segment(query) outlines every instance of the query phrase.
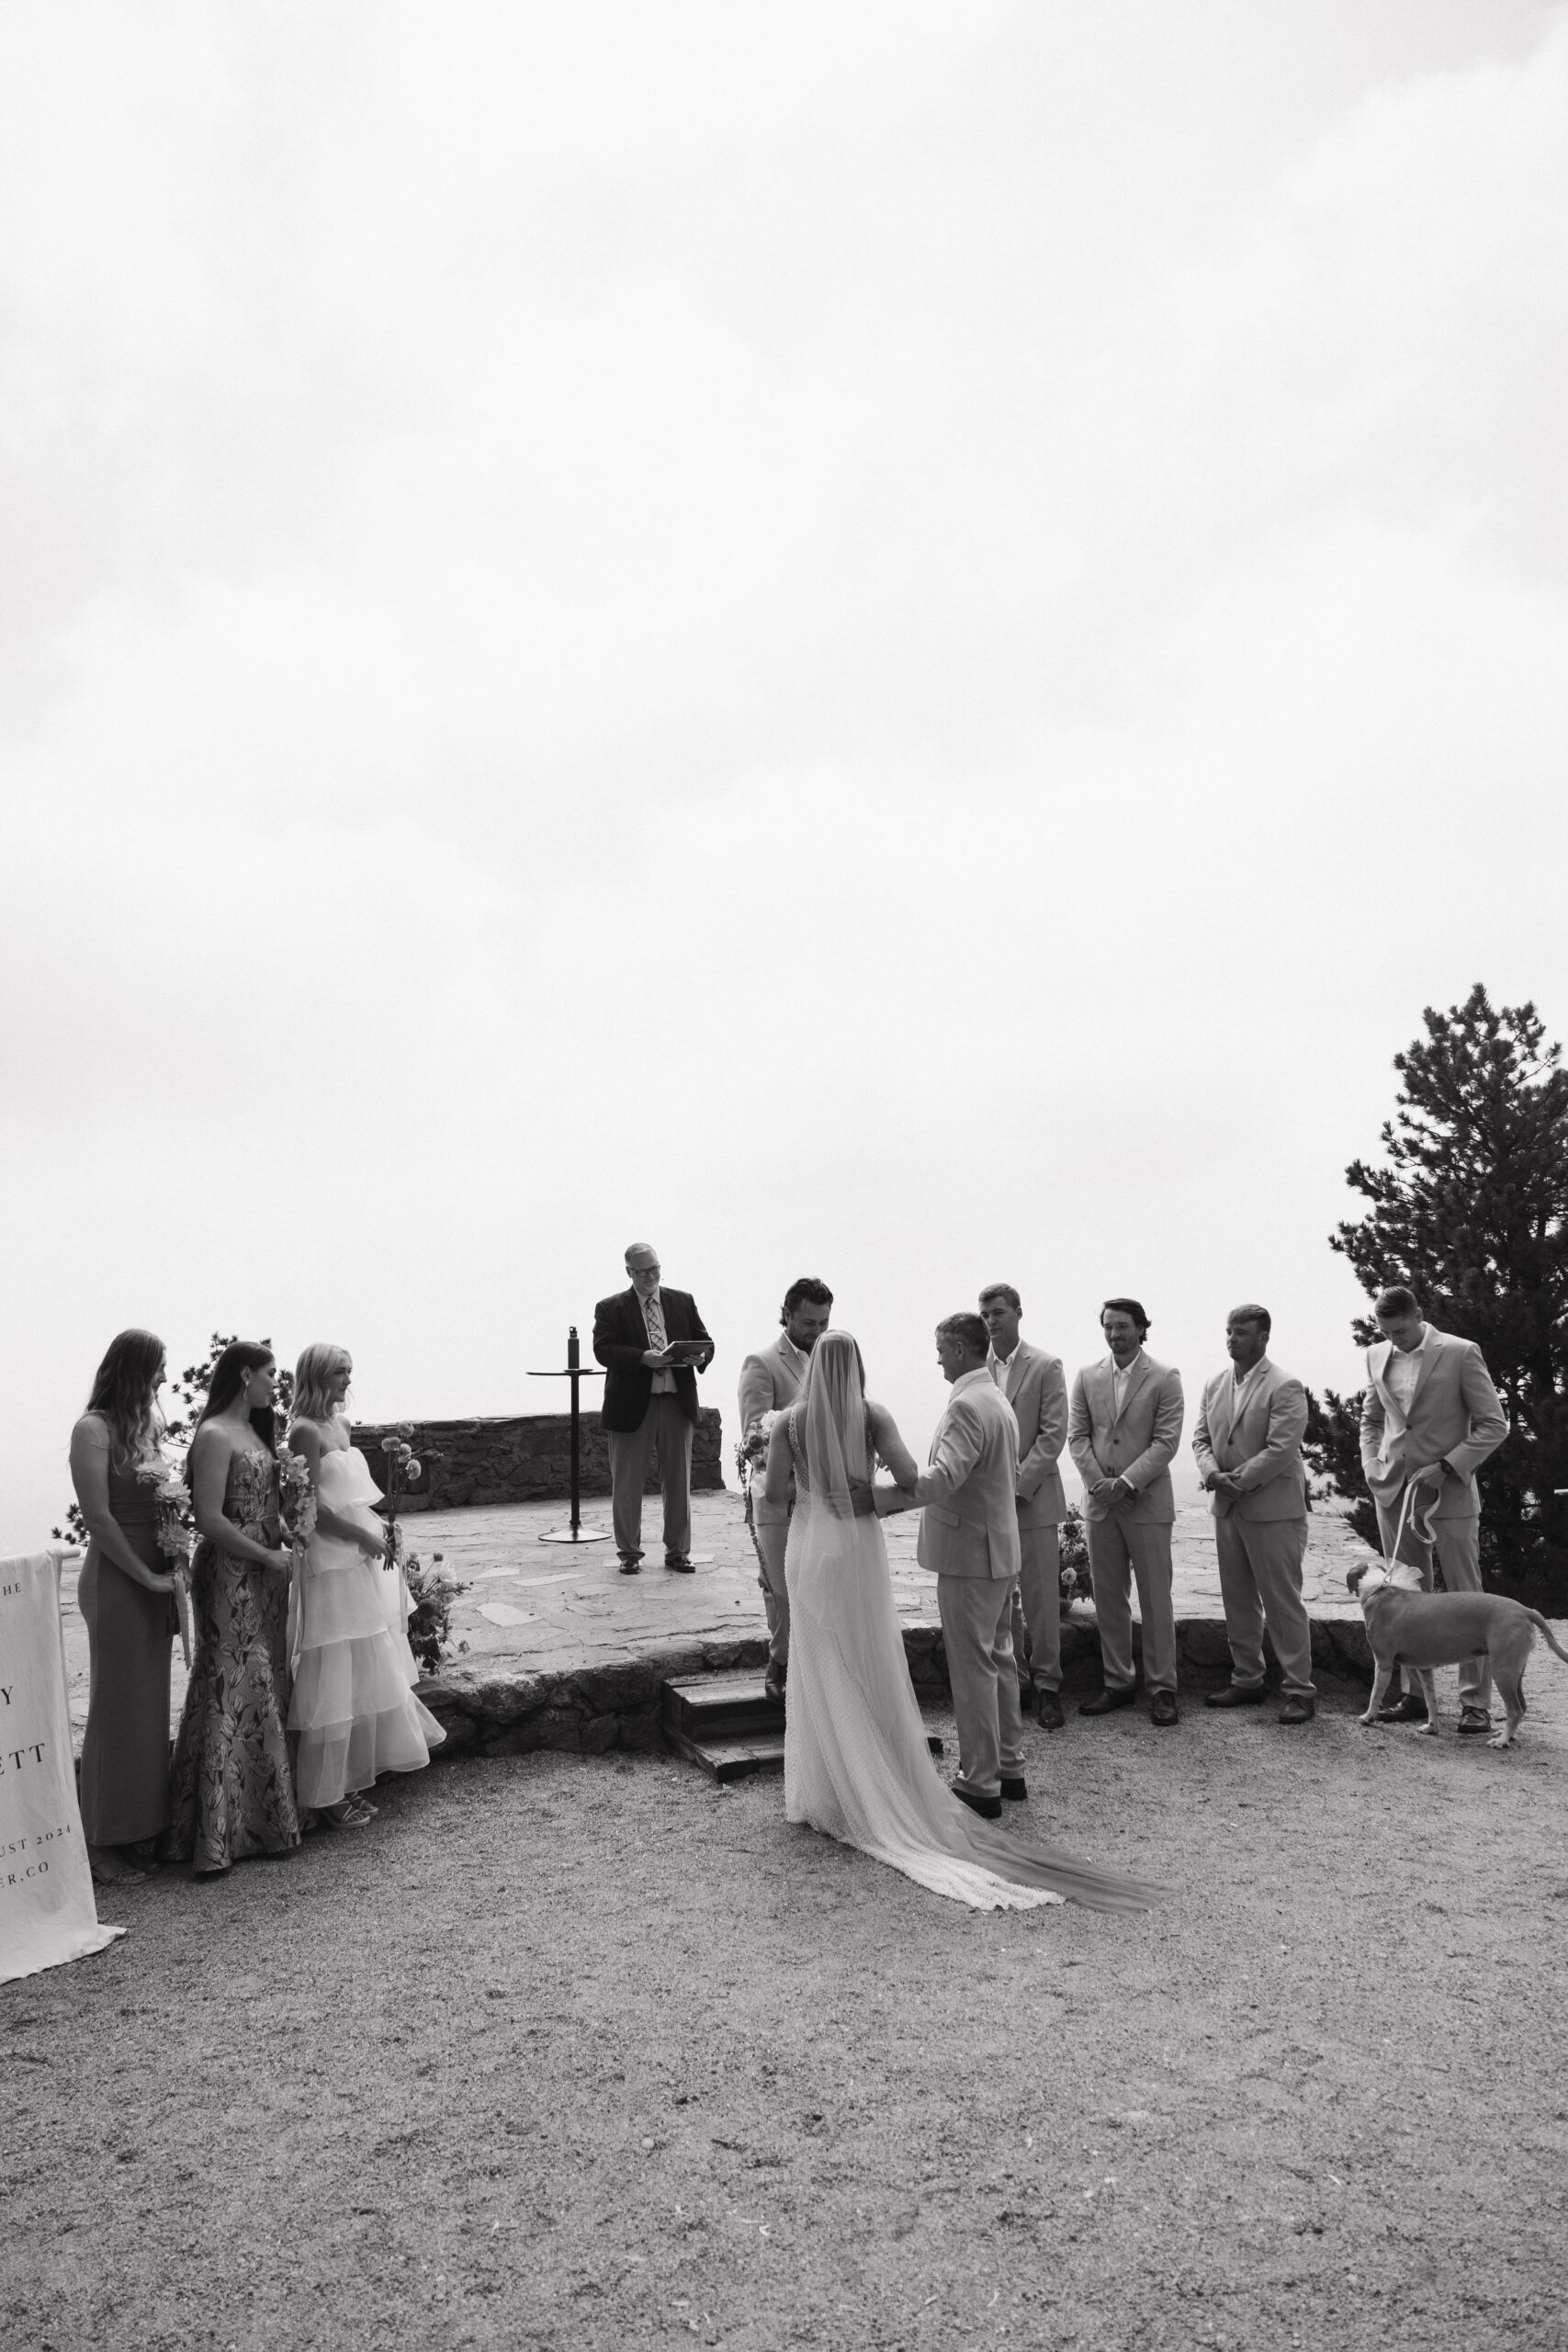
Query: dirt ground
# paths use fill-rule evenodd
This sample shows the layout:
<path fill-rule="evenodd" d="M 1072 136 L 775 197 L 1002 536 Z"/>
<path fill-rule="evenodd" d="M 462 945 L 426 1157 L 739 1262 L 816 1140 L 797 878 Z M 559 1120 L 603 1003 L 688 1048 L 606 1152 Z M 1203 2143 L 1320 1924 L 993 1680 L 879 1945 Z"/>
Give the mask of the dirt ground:
<path fill-rule="evenodd" d="M 170 1872 L 103 1904 L 131 1933 L 102 1956 L 0 1990 L 5 2209 L 0 2336 L 7 2348 L 419 2346 L 1562 2346 L 1568 2061 L 1559 2017 L 1567 1900 L 1568 1670 L 1538 1655 L 1535 1713 L 1512 1756 L 1404 1733 L 1357 1728 L 1358 1692 L 1339 1689 L 1303 1731 L 1189 1705 L 1178 1732 L 1155 1733 L 1141 1710 L 1032 1738 L 1032 1815 L 1039 1833 L 1169 1885 L 1168 1906 L 1130 1920 L 1063 1908 L 977 1917 L 784 1819 L 776 1778 L 722 1792 L 694 1768 L 652 1757 L 458 1762 L 380 1789 L 378 1822 L 209 1884 Z"/>

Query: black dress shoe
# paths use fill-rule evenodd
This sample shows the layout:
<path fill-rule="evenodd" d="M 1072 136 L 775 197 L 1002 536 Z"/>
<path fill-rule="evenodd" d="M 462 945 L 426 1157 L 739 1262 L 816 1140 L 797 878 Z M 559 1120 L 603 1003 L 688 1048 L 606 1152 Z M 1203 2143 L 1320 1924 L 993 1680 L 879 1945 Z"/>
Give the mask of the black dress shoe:
<path fill-rule="evenodd" d="M 990 1797 L 983 1796 L 954 1787 L 952 1793 L 981 1817 L 989 1820 L 999 1818 L 1002 1807 L 1000 1795 Z"/>
<path fill-rule="evenodd" d="M 1179 1706 L 1174 1693 L 1160 1690 L 1153 1694 L 1150 1709 L 1150 1720 L 1156 1727 L 1173 1727 L 1179 1722 Z"/>
<path fill-rule="evenodd" d="M 1065 1727 L 1065 1717 L 1059 1695 L 1055 1690 L 1042 1690 L 1036 1698 L 1035 1716 L 1038 1726 L 1049 1733 Z"/>
<path fill-rule="evenodd" d="M 1467 1705 L 1462 1708 L 1457 1729 L 1460 1736 L 1477 1736 L 1491 1731 L 1493 1720 L 1489 1711 L 1472 1705 Z"/>
<path fill-rule="evenodd" d="M 1265 1696 L 1264 1686 L 1239 1686 L 1233 1681 L 1206 1695 L 1204 1701 L 1205 1708 L 1226 1709 L 1263 1704 Z"/>
<path fill-rule="evenodd" d="M 694 1563 L 688 1555 L 680 1553 L 666 1552 L 664 1566 L 668 1569 L 682 1573 L 694 1573 Z"/>
<path fill-rule="evenodd" d="M 1000 1795 L 1003 1800 L 1014 1802 L 1026 1801 L 1028 1793 L 1025 1778 L 1021 1776 L 1003 1776 L 1000 1782 Z"/>
<path fill-rule="evenodd" d="M 1312 1720 L 1315 1713 L 1315 1698 L 1309 1696 L 1294 1695 L 1287 1699 L 1277 1719 L 1281 1725 L 1296 1725 Z"/>
<path fill-rule="evenodd" d="M 1104 1714 L 1133 1705 L 1136 1696 L 1135 1686 L 1130 1684 L 1122 1687 L 1107 1687 L 1089 1700 L 1080 1702 L 1077 1712 L 1080 1716 L 1093 1716 Z"/>
<path fill-rule="evenodd" d="M 619 1556 L 619 1572 L 625 1575 L 635 1575 L 639 1572 L 642 1555 L 638 1554 L 621 1553 Z"/>
<path fill-rule="evenodd" d="M 1379 1711 L 1376 1720 L 1381 1723 L 1424 1722 L 1427 1720 L 1427 1711 L 1424 1699 L 1413 1692 L 1405 1691 L 1395 1701 L 1386 1702 Z"/>

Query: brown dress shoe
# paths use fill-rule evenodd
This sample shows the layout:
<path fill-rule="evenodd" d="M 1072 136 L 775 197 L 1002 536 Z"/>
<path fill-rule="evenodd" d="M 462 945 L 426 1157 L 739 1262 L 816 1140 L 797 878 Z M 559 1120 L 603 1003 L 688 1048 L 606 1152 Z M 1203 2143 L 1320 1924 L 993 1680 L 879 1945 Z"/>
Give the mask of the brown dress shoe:
<path fill-rule="evenodd" d="M 1457 1730 L 1461 1736 L 1476 1736 L 1485 1734 L 1491 1730 L 1493 1718 L 1488 1711 L 1472 1705 L 1467 1705 L 1462 1708 Z"/>
<path fill-rule="evenodd" d="M 1278 1721 L 1281 1725 L 1296 1725 L 1312 1720 L 1315 1713 L 1315 1698 L 1294 1695 L 1287 1699 L 1279 1714 Z"/>
<path fill-rule="evenodd" d="M 1080 1716 L 1095 1716 L 1108 1713 L 1132 1705 L 1135 1702 L 1136 1692 L 1135 1686 L 1131 1684 L 1123 1687 L 1106 1687 L 1099 1693 L 1079 1704 L 1077 1712 Z"/>
<path fill-rule="evenodd" d="M 1386 1702 L 1379 1711 L 1376 1720 L 1380 1723 L 1424 1722 L 1427 1720 L 1427 1711 L 1424 1699 L 1415 1692 L 1404 1691 L 1397 1700 Z"/>
<path fill-rule="evenodd" d="M 1014 1802 L 1025 1802 L 1028 1793 L 1025 1778 L 1021 1776 L 1004 1776 L 1000 1782 L 1000 1793 L 1003 1800 Z"/>
<path fill-rule="evenodd" d="M 1150 1709 L 1150 1720 L 1156 1727 L 1172 1727 L 1179 1722 L 1178 1702 L 1174 1693 L 1167 1690 L 1158 1690 L 1152 1695 Z"/>
<path fill-rule="evenodd" d="M 1042 1689 L 1038 1693 L 1035 1704 L 1035 1718 L 1038 1726 L 1047 1732 L 1058 1731 L 1065 1726 L 1065 1717 L 1058 1691 Z"/>
<path fill-rule="evenodd" d="M 1262 1704 L 1265 1697 L 1264 1686 L 1239 1686 L 1233 1681 L 1205 1696 L 1204 1706 L 1213 1709 L 1226 1709 Z"/>

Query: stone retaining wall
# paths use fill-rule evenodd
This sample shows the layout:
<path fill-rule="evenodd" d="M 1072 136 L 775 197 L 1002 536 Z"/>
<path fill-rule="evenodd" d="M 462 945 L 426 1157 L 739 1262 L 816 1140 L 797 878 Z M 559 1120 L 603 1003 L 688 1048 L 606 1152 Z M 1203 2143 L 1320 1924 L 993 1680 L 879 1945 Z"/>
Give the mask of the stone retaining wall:
<path fill-rule="evenodd" d="M 353 1426 L 350 1438 L 365 1453 L 378 1480 L 381 1473 L 380 1441 L 395 1427 L 412 1430 L 412 1442 L 423 1468 L 420 1484 L 407 1491 L 399 1510 L 414 1513 L 439 1508 L 566 1499 L 570 1493 L 570 1414 L 555 1414 Z M 694 1434 L 692 1481 L 694 1490 L 723 1489 L 721 1416 L 716 1408 L 701 1408 Z M 611 1490 L 607 1448 L 595 1411 L 582 1415 L 581 1429 L 581 1492 L 584 1497 L 607 1496 Z M 648 1492 L 657 1490 L 657 1477 L 649 1476 Z"/>
<path fill-rule="evenodd" d="M 486 1675 L 480 1668 L 456 1664 L 419 1686 L 419 1696 L 441 1722 L 448 1736 L 432 1760 L 462 1755 L 505 1756 L 546 1748 L 592 1753 L 610 1749 L 657 1750 L 661 1747 L 660 1690 L 664 1681 L 725 1671 L 763 1669 L 767 1646 L 763 1637 L 729 1642 L 655 1646 L 634 1661 L 561 1673 Z M 1228 1679 L 1229 1657 L 1223 1620 L 1190 1619 L 1177 1621 L 1182 1698 L 1190 1701 Z M 1359 1619 L 1312 1623 L 1313 1660 L 1318 1675 L 1371 1685 L 1373 1667 L 1363 1623 Z M 906 1650 L 917 1694 L 933 1701 L 950 1698 L 942 1636 L 934 1626 L 905 1627 Z M 1086 1695 L 1101 1682 L 1099 1638 L 1094 1626 L 1074 1623 L 1062 1627 L 1064 1685 L 1069 1692 Z M 1266 1651 L 1271 1673 L 1277 1670 L 1271 1649 Z"/>

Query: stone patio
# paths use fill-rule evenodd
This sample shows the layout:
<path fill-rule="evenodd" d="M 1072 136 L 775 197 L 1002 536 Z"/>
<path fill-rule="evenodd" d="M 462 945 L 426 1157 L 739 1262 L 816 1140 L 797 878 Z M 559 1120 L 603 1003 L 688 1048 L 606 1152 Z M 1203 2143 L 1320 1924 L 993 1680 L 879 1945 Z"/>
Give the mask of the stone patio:
<path fill-rule="evenodd" d="M 454 1656 L 420 1693 L 447 1726 L 446 1754 L 659 1745 L 658 1692 L 664 1679 L 762 1664 L 766 1625 L 740 1496 L 722 1491 L 693 1495 L 694 1575 L 663 1568 L 656 1500 L 647 1508 L 644 1533 L 651 1547 L 637 1577 L 622 1577 L 609 1539 L 575 1548 L 543 1540 L 568 1521 L 563 1503 L 523 1503 L 429 1511 L 405 1522 L 411 1544 L 427 1562 L 434 1555 L 466 1587 L 454 1610 Z M 1305 1566 L 1305 1592 L 1314 1624 L 1314 1657 L 1324 1671 L 1364 1674 L 1367 1656 L 1359 1609 L 1346 1591 L 1346 1568 L 1371 1556 L 1333 1508 L 1314 1512 Z M 1175 1599 L 1183 1664 L 1212 1678 L 1226 1665 L 1222 1608 L 1209 1510 L 1200 1501 L 1179 1509 L 1174 1533 Z M 893 1585 L 916 1684 L 935 1695 L 946 1689 L 933 1579 L 916 1566 L 917 1515 L 886 1522 Z M 88 1698 L 87 1637 L 74 1600 L 78 1561 L 67 1560 L 62 1576 L 62 1612 L 73 1727 L 79 1748 Z M 1099 1679 L 1092 1607 L 1076 1602 L 1063 1642 L 1067 1682 L 1087 1687 Z M 171 1697 L 176 1723 L 186 1678 L 176 1648 Z M 584 1526 L 608 1529 L 608 1507 L 585 1503 Z"/>

